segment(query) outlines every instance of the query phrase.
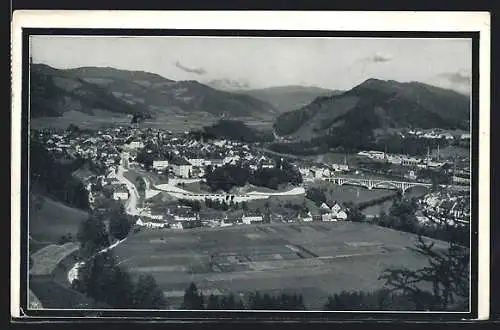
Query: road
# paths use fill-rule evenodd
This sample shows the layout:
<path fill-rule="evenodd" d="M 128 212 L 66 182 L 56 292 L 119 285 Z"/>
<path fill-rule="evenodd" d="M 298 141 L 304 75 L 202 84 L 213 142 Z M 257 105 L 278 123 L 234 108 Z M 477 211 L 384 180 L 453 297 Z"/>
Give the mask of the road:
<path fill-rule="evenodd" d="M 137 202 L 140 197 L 137 189 L 135 185 L 123 176 L 124 170 L 123 166 L 119 166 L 117 172 L 110 177 L 116 178 L 120 182 L 126 185 L 129 192 L 129 198 L 125 205 L 125 212 L 130 215 L 139 215 L 137 208 Z M 69 283 L 71 283 L 78 277 L 78 273 L 79 269 L 83 266 L 84 262 L 78 262 L 69 270 L 67 276 Z M 126 240 L 127 238 L 120 240 L 98 252 L 96 255 L 111 250 L 119 244 Z"/>
<path fill-rule="evenodd" d="M 137 189 L 135 185 L 123 176 L 124 170 L 123 166 L 119 166 L 117 172 L 112 177 L 116 178 L 120 183 L 125 184 L 129 192 L 129 198 L 125 205 L 125 212 L 130 215 L 138 215 L 139 213 L 137 209 L 137 203 L 140 197 Z"/>

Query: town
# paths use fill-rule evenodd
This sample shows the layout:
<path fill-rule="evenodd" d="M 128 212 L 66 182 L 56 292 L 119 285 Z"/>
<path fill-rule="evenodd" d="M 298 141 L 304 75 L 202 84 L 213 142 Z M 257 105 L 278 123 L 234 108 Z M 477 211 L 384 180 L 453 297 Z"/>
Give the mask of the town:
<path fill-rule="evenodd" d="M 307 199 L 309 188 L 314 188 L 315 183 L 332 183 L 358 185 L 358 189 L 373 188 L 361 182 L 370 179 L 378 179 L 380 184 L 372 186 L 382 189 L 398 189 L 394 182 L 404 182 L 403 194 L 407 188 L 418 186 L 427 188 L 418 197 L 419 201 L 418 220 L 423 223 L 436 223 L 448 216 L 459 218 L 458 224 L 467 224 L 470 216 L 470 196 L 466 192 L 470 184 L 470 168 L 468 164 L 458 166 L 445 159 L 430 156 L 429 152 L 423 157 L 390 154 L 379 151 L 359 151 L 356 156 L 360 161 L 356 164 L 348 164 L 347 157 L 341 163 L 320 163 L 299 159 L 285 160 L 272 154 L 267 154 L 259 143 L 251 144 L 223 139 L 209 139 L 186 132 L 180 134 L 132 125 L 128 127 L 112 127 L 95 130 L 81 130 L 72 124 L 67 130 L 41 130 L 32 132 L 32 138 L 42 143 L 51 154 L 62 160 L 82 159 L 87 164 L 86 169 L 76 171 L 88 191 L 90 209 L 99 209 L 104 199 L 110 199 L 122 202 L 127 213 L 134 217 L 136 226 L 152 228 L 167 228 L 180 229 L 198 227 L 221 227 L 246 224 L 273 222 L 348 221 L 350 203 L 331 200 L 313 201 Z M 232 186 L 226 191 L 209 186 L 210 174 L 228 167 L 246 168 L 253 173 L 273 169 L 282 170 L 285 162 L 300 179 L 289 183 L 286 179 L 278 185 L 264 187 L 249 183 Z M 438 182 L 443 187 L 455 187 L 439 191 L 430 191 L 435 182 L 432 177 L 421 175 L 428 172 L 444 174 L 448 181 Z M 280 199 L 287 200 L 283 208 L 271 208 L 271 204 Z M 374 170 L 373 164 L 386 164 L 386 171 Z M 453 139 L 449 137 L 436 135 L 438 138 Z M 457 136 L 460 141 L 469 136 Z M 377 216 L 369 213 L 368 217 Z"/>

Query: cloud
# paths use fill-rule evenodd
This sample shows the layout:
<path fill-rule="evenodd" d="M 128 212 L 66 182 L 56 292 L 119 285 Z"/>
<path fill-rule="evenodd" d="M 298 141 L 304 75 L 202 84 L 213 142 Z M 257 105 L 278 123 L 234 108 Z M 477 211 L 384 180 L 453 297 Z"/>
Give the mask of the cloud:
<path fill-rule="evenodd" d="M 439 76 L 446 79 L 451 83 L 457 85 L 470 84 L 471 80 L 471 78 L 470 74 L 464 71 L 457 71 L 459 72 L 447 73 L 441 73 Z"/>
<path fill-rule="evenodd" d="M 451 89 L 464 94 L 470 94 L 471 86 L 471 75 L 469 71 L 464 70 L 460 70 L 455 72 L 446 72 L 435 75 L 432 79 L 431 84 L 441 87 Z"/>
<path fill-rule="evenodd" d="M 194 67 L 190 68 L 182 64 L 178 61 L 177 60 L 174 64 L 176 67 L 186 72 L 190 73 L 194 73 L 200 75 L 204 75 L 206 72 L 206 70 L 202 68 L 198 68 Z"/>
<path fill-rule="evenodd" d="M 377 53 L 373 54 L 373 55 L 356 60 L 363 63 L 383 63 L 388 62 L 392 60 L 392 56 L 388 54 Z"/>
<path fill-rule="evenodd" d="M 366 61 L 377 63 L 381 63 L 388 62 L 392 60 L 392 55 L 377 53 L 372 56 L 365 59 L 368 60 Z"/>

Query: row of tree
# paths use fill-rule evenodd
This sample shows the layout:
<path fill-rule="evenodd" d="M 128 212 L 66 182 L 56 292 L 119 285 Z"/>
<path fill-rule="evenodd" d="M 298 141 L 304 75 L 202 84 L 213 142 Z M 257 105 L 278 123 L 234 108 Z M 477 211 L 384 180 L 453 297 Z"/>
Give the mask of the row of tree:
<path fill-rule="evenodd" d="M 292 294 L 287 294 L 283 293 L 279 295 L 262 294 L 257 291 L 249 294 L 246 303 L 232 293 L 225 295 L 216 295 L 212 294 L 207 297 L 198 289 L 194 283 L 191 283 L 185 291 L 181 309 L 199 310 L 203 309 L 216 310 L 296 310 L 304 310 L 305 308 L 302 295 Z"/>
<path fill-rule="evenodd" d="M 462 258 L 467 255 L 451 256 L 451 254 L 435 254 L 427 244 L 423 243 L 417 250 L 430 258 L 430 266 L 414 271 L 406 269 L 387 269 L 379 278 L 385 281 L 384 287 L 370 291 L 343 291 L 328 296 L 327 301 L 322 308 L 327 311 L 466 311 L 468 306 L 467 270 L 462 267 L 467 267 L 467 262 Z M 282 293 L 277 295 L 263 294 L 258 291 L 248 293 L 245 303 L 241 298 L 232 293 L 225 295 L 217 295 L 211 294 L 206 298 L 193 282 L 185 291 L 181 309 L 200 310 L 306 310 L 305 303 L 302 295 Z M 437 259 L 446 256 L 456 261 L 458 265 L 453 265 Z M 432 290 L 422 289 L 427 284 L 432 284 Z M 451 273 L 443 273 L 444 269 Z"/>

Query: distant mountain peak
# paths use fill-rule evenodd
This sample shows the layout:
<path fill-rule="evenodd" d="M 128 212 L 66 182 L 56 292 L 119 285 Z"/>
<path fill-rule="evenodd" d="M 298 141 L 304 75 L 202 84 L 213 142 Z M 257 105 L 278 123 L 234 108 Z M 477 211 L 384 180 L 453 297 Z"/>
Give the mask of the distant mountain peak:
<path fill-rule="evenodd" d="M 215 89 L 221 90 L 224 91 L 234 91 L 250 89 L 250 85 L 249 83 L 245 81 L 224 78 L 222 79 L 215 79 L 205 82 L 205 84 Z"/>

